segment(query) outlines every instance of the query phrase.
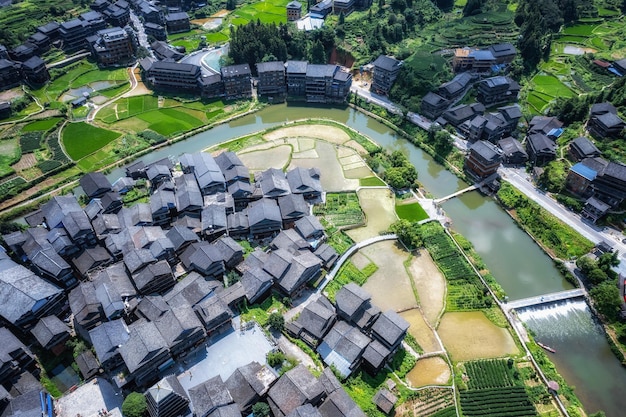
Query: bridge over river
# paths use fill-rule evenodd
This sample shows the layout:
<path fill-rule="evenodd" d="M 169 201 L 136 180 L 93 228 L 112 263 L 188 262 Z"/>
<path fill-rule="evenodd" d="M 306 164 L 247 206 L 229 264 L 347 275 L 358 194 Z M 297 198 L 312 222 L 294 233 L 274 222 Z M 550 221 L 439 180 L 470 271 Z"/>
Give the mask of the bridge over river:
<path fill-rule="evenodd" d="M 508 310 L 517 309 L 555 302 L 570 299 L 585 297 L 587 296 L 587 292 L 581 288 L 569 290 L 525 298 L 505 303 L 502 304 L 502 307 Z"/>

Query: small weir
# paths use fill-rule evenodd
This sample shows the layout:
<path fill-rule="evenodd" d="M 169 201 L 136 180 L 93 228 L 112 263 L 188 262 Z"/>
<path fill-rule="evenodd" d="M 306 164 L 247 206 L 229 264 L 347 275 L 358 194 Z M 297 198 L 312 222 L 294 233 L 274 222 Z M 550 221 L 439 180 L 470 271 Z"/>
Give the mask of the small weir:
<path fill-rule="evenodd" d="M 626 383 L 626 375 L 621 364 L 611 351 L 605 339 L 602 327 L 592 313 L 584 300 L 577 299 L 556 302 L 517 310 L 518 316 L 535 335 L 536 340 L 555 349 L 556 353 L 550 355 L 550 359 L 569 384 L 577 388 L 576 392 L 583 403 L 587 412 L 592 413 L 602 409 L 610 417 L 623 416 L 626 408 L 626 398 L 623 394 L 623 387 Z"/>

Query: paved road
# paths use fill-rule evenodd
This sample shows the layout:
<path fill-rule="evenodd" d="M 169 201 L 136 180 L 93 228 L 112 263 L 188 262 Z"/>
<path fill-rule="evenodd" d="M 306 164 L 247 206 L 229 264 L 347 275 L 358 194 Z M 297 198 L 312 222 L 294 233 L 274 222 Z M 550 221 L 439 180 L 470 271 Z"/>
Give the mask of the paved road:
<path fill-rule="evenodd" d="M 605 241 L 612 245 L 615 249 L 619 251 L 622 264 L 620 269 L 626 269 L 626 245 L 620 241 L 623 236 L 616 230 L 609 228 L 601 228 L 581 218 L 581 216 L 565 208 L 542 191 L 537 189 L 530 181 L 529 176 L 522 168 L 518 168 L 500 167 L 499 172 L 503 179 L 509 182 L 529 198 L 569 225 L 580 234 L 594 243 Z"/>
<path fill-rule="evenodd" d="M 140 45 L 148 50 L 151 57 L 154 58 L 154 55 L 147 38 L 143 24 L 141 22 L 135 13 L 131 9 L 130 13 L 130 17 L 136 32 L 138 40 Z"/>
<path fill-rule="evenodd" d="M 361 85 L 361 83 L 353 83 L 351 87 L 351 92 L 362 98 L 366 99 L 368 101 L 385 108 L 392 113 L 400 115 L 404 115 L 400 107 L 390 101 L 387 97 L 378 95 L 374 93 L 369 90 L 369 85 Z"/>

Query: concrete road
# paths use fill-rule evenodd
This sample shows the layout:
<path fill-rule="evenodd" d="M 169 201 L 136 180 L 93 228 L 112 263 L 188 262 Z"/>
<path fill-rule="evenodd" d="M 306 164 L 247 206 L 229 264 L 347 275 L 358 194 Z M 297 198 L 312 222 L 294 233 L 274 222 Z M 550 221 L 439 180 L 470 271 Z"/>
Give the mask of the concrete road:
<path fill-rule="evenodd" d="M 578 214 L 567 209 L 547 195 L 546 193 L 538 189 L 531 183 L 529 174 L 525 172 L 523 168 L 518 168 L 500 167 L 499 172 L 503 179 L 509 182 L 529 198 L 570 226 L 580 234 L 594 243 L 605 241 L 612 245 L 620 254 L 620 259 L 622 263 L 619 270 L 626 269 L 626 244 L 622 243 L 623 234 L 613 229 L 607 227 L 603 228 L 595 225 L 584 219 Z"/>
<path fill-rule="evenodd" d="M 369 84 L 365 83 L 353 83 L 351 87 L 351 92 L 355 94 L 359 97 L 363 98 L 379 106 L 383 107 L 389 111 L 394 114 L 403 115 L 403 113 L 400 107 L 390 101 L 387 97 L 378 95 L 373 93 L 369 90 Z"/>

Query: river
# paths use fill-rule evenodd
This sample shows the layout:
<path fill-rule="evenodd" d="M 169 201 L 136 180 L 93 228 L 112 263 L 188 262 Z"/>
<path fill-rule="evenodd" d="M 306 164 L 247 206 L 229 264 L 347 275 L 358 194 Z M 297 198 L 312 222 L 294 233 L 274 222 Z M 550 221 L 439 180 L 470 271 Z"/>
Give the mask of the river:
<path fill-rule="evenodd" d="M 570 284 L 560 277 L 551 260 L 535 243 L 494 201 L 475 192 L 471 192 L 446 202 L 443 206 L 455 229 L 464 235 L 475 247 L 494 277 L 512 300 L 571 288 Z M 289 121 L 307 118 L 328 118 L 345 124 L 368 136 L 385 148 L 403 150 L 418 170 L 419 180 L 434 197 L 441 197 L 468 186 L 454 175 L 432 160 L 430 156 L 379 122 L 351 109 L 328 108 L 284 105 L 270 106 L 256 113 L 219 126 L 142 157 L 146 163 L 170 156 L 176 157 L 186 152 L 196 152 L 215 144 Z M 593 315 L 585 309 L 574 314 L 566 313 L 529 322 L 537 337 L 555 345 L 559 353 L 554 357 L 557 367 L 569 383 L 576 386 L 576 391 L 588 411 L 604 410 L 609 417 L 621 417 L 626 406 L 626 396 L 606 395 L 617 387 L 626 387 L 626 371 L 613 356 L 604 337 L 597 331 L 597 327 L 576 325 L 582 319 L 594 324 Z M 549 336 L 553 327 L 570 329 L 568 335 L 575 335 L 573 339 L 563 335 Z M 113 180 L 125 174 L 120 167 L 107 176 Z M 593 372 L 586 372 L 589 358 L 593 358 Z M 567 349 L 572 342 L 577 344 L 575 349 Z"/>

